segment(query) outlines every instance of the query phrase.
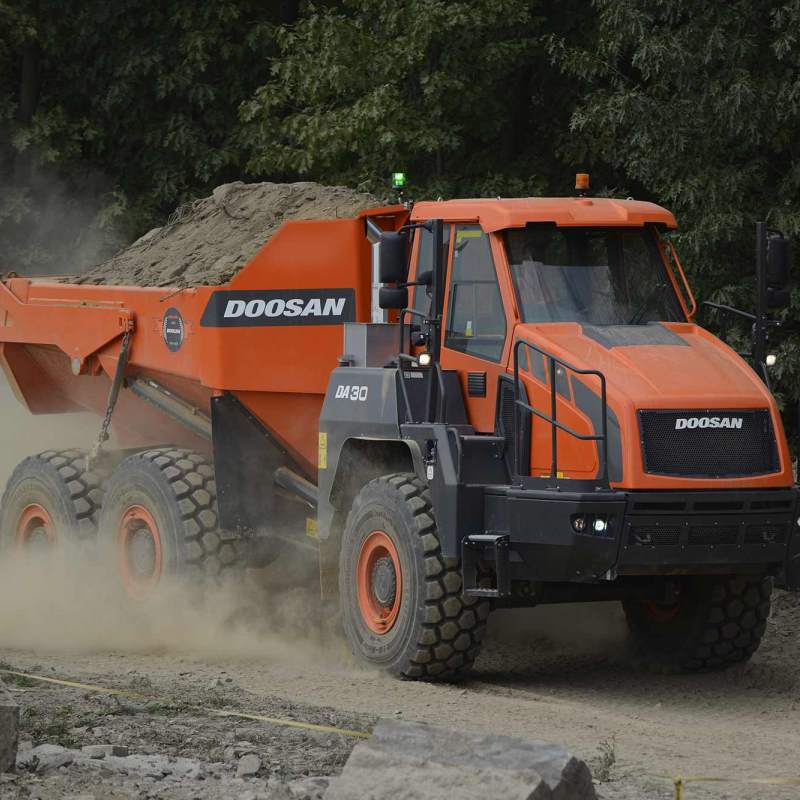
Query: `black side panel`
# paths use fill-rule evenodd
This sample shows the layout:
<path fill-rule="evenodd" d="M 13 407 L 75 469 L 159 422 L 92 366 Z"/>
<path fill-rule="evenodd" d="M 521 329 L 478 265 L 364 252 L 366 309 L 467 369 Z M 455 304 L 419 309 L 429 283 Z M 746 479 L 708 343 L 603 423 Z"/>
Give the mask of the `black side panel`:
<path fill-rule="evenodd" d="M 322 539 L 329 537 L 336 508 L 333 495 L 339 473 L 342 454 L 350 441 L 398 442 L 401 438 L 398 417 L 397 369 L 344 367 L 335 369 L 331 374 L 320 419 L 319 466 L 318 478 L 319 494 L 317 514 L 318 536 Z"/>
<path fill-rule="evenodd" d="M 291 459 L 264 427 L 233 395 L 227 393 L 211 400 L 214 457 L 220 525 L 226 530 L 257 531 L 264 528 L 284 511 L 285 501 L 275 494 L 273 476 L 276 469 L 285 464 L 297 469 Z"/>
<path fill-rule="evenodd" d="M 515 455 L 514 433 L 517 426 L 522 427 L 517 439 L 520 448 L 519 457 L 519 466 L 521 474 L 527 477 L 530 473 L 531 414 L 524 410 L 517 411 L 514 399 L 513 378 L 509 376 L 500 376 L 498 389 L 496 427 L 497 433 L 505 439 L 505 456 L 507 468 L 510 475 L 514 475 L 515 471 L 514 459 Z M 520 400 L 529 403 L 525 385 L 520 381 Z M 515 413 L 517 414 L 515 425 Z"/>
<path fill-rule="evenodd" d="M 600 396 L 590 389 L 581 381 L 573 376 L 572 383 L 576 406 L 591 420 L 595 434 L 600 434 L 602 430 L 602 409 Z M 620 427 L 618 420 L 612 408 L 608 405 L 608 477 L 610 482 L 620 482 L 622 478 L 622 453 Z M 602 460 L 602 443 L 598 441 L 597 446 Z"/>
<path fill-rule="evenodd" d="M 429 383 L 433 381 L 432 391 L 435 403 L 439 393 L 438 383 L 433 369 L 411 369 L 405 367 L 401 376 L 397 370 L 397 387 L 398 405 L 404 422 L 416 423 L 425 421 L 428 401 Z M 451 370 L 444 370 L 442 375 L 445 388 L 446 402 L 444 413 L 446 424 L 462 426 L 469 425 L 465 407 L 462 388 L 458 372 Z M 410 407 L 410 415 L 406 407 L 406 396 Z"/>

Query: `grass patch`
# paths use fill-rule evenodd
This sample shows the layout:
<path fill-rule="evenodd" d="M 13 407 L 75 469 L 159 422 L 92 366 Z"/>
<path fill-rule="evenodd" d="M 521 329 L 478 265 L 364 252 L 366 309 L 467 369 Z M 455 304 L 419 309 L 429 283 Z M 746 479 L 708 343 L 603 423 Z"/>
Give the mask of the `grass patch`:
<path fill-rule="evenodd" d="M 46 743 L 56 744 L 69 748 L 75 747 L 76 742 L 70 731 L 74 727 L 73 714 L 73 709 L 67 705 L 54 711 L 52 715 L 45 715 L 37 709 L 31 708 L 24 710 L 21 716 L 21 729 L 29 734 L 35 745 Z"/>
<path fill-rule="evenodd" d="M 594 778 L 600 782 L 606 782 L 610 781 L 613 768 L 617 762 L 616 749 L 616 739 L 613 735 L 608 739 L 601 741 L 598 747 L 598 756 L 592 760 L 591 769 Z"/>

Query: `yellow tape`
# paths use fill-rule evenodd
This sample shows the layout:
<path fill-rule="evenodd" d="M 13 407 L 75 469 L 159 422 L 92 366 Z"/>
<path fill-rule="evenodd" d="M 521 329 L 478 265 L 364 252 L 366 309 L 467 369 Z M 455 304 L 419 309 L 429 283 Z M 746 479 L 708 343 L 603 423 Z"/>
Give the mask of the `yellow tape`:
<path fill-rule="evenodd" d="M 200 707 L 194 707 L 198 710 L 213 716 L 241 718 L 265 722 L 280 726 L 305 729 L 320 732 L 337 734 L 357 738 L 369 738 L 371 733 L 315 724 L 299 721 L 231 711 L 225 711 L 217 709 L 207 709 Z M 151 700 L 155 698 L 133 692 L 118 690 L 100 686 L 53 678 L 4 669 L 0 669 L 0 673 L 25 678 L 31 680 L 63 686 L 71 688 L 140 700 Z"/>
<path fill-rule="evenodd" d="M 233 717 L 267 722 L 280 725 L 305 729 L 329 733 L 334 733 L 359 738 L 369 738 L 372 734 L 363 732 L 302 722 L 291 720 L 279 719 L 265 716 L 229 711 L 212 710 L 208 709 L 209 713 L 216 716 L 227 717 Z"/>
<path fill-rule="evenodd" d="M 3 669 L 0 669 L 0 674 L 5 674 L 32 680 L 64 686 L 71 688 L 79 689 L 112 695 L 127 697 L 133 699 L 148 699 L 143 695 L 128 691 L 112 689 L 104 687 L 42 676 L 37 676 L 21 672 Z"/>
<path fill-rule="evenodd" d="M 800 786 L 800 778 L 732 778 L 709 776 L 676 776 L 658 775 L 654 777 L 670 780 L 674 784 L 675 790 L 675 800 L 685 800 L 684 786 L 689 783 L 708 782 L 723 782 L 740 784 L 759 785 L 792 786 Z"/>

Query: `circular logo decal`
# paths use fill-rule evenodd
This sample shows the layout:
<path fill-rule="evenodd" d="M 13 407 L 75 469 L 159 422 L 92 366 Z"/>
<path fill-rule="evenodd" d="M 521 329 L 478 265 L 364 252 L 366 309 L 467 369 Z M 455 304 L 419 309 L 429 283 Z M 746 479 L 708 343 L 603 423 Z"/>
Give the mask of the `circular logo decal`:
<path fill-rule="evenodd" d="M 173 352 L 177 352 L 181 347 L 183 343 L 185 335 L 185 327 L 183 319 L 179 311 L 175 308 L 171 307 L 164 313 L 162 328 L 163 338 L 168 349 Z"/>

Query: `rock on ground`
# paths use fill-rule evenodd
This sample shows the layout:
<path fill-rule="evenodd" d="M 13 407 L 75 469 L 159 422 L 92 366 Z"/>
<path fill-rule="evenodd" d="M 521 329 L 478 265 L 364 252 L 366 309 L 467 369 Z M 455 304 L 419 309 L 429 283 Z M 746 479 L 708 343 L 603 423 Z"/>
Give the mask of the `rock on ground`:
<path fill-rule="evenodd" d="M 331 187 L 311 182 L 286 184 L 234 182 L 217 187 L 211 196 L 180 206 L 163 227 L 154 229 L 109 260 L 92 269 L 77 282 L 145 286 L 172 286 L 219 285 L 230 280 L 276 232 L 284 221 L 352 217 L 366 208 L 382 205 L 380 201 L 371 195 L 340 186 Z"/>
<path fill-rule="evenodd" d="M 17 753 L 19 714 L 19 708 L 0 681 L 0 773 L 10 770 L 15 764 Z"/>
<path fill-rule="evenodd" d="M 413 723 L 384 720 L 377 725 L 371 738 L 354 749 L 340 777 L 333 780 L 325 796 L 326 800 L 358 800 L 366 797 L 375 800 L 446 800 L 457 796 L 461 800 L 483 800 L 496 797 L 511 800 L 597 800 L 589 767 L 557 745 L 496 735 L 482 735 Z"/>

